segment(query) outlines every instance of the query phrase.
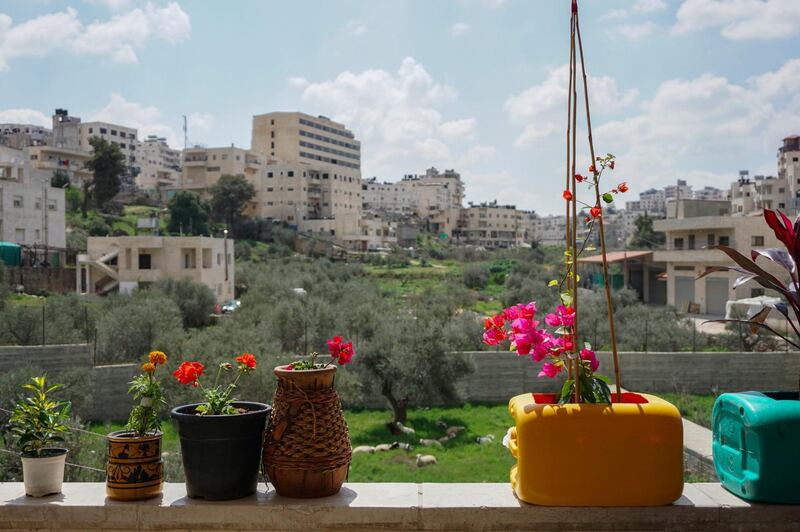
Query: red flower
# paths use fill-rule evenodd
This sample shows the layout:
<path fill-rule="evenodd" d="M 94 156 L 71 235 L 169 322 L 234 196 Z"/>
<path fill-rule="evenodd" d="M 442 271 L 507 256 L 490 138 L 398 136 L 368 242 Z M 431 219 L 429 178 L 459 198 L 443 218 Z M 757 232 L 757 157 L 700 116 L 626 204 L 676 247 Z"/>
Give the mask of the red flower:
<path fill-rule="evenodd" d="M 592 173 L 596 173 L 596 169 L 595 165 L 590 165 L 588 169 L 589 172 Z"/>
<path fill-rule="evenodd" d="M 257 364 L 256 360 L 253 354 L 249 353 L 245 353 L 235 359 L 242 367 L 246 367 L 251 369 L 255 369 Z"/>
<path fill-rule="evenodd" d="M 576 181 L 581 182 L 585 180 L 586 178 L 583 176 L 579 174 L 576 174 L 575 177 Z"/>
<path fill-rule="evenodd" d="M 597 218 L 601 216 L 602 212 L 602 210 L 599 206 L 595 206 L 590 209 L 590 213 L 593 218 Z"/>
<path fill-rule="evenodd" d="M 624 182 L 622 183 L 620 183 L 617 188 L 619 191 L 620 192 L 624 193 L 628 191 L 629 189 L 628 185 Z"/>
<path fill-rule="evenodd" d="M 191 384 L 195 387 L 198 387 L 198 382 L 197 381 L 204 371 L 204 365 L 199 362 L 183 362 L 173 374 L 174 377 L 182 384 Z"/>
<path fill-rule="evenodd" d="M 571 191 L 567 190 L 564 190 L 562 195 L 563 197 L 566 201 L 570 201 L 573 199 L 573 195 Z"/>
<path fill-rule="evenodd" d="M 589 217 L 585 217 L 585 222 L 590 222 L 591 220 L 591 218 Z"/>
<path fill-rule="evenodd" d="M 354 355 L 354 350 L 351 342 L 342 343 L 339 353 L 338 361 L 340 365 L 348 364 L 352 359 Z"/>
<path fill-rule="evenodd" d="M 343 338 L 337 335 L 327 341 L 330 355 L 333 359 L 337 360 L 340 365 L 346 364 L 350 362 L 355 353 L 353 347 L 352 342 L 345 342 Z"/>

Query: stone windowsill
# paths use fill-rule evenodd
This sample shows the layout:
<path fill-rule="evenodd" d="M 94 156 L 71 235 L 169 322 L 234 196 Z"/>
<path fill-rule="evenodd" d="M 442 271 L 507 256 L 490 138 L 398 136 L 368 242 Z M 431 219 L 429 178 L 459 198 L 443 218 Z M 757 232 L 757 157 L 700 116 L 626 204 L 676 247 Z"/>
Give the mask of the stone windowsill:
<path fill-rule="evenodd" d="M 756 504 L 743 501 L 714 483 L 687 484 L 682 497 L 673 506 L 628 508 L 577 508 L 539 507 L 519 502 L 505 483 L 468 484 L 348 483 L 338 495 L 327 498 L 306 500 L 281 498 L 261 484 L 257 495 L 233 501 L 209 502 L 187 499 L 183 484 L 165 484 L 163 497 L 135 503 L 107 501 L 102 483 L 66 483 L 62 494 L 40 499 L 25 497 L 21 483 L 0 483 L 0 530 L 150 530 L 504 530 L 800 530 L 800 506 Z"/>

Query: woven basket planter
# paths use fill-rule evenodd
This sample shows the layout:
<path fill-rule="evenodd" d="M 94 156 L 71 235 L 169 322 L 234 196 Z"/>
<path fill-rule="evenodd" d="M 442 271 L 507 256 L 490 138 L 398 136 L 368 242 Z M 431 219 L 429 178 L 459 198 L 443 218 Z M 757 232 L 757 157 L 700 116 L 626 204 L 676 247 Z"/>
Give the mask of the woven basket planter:
<path fill-rule="evenodd" d="M 312 498 L 329 496 L 338 493 L 347 476 L 351 459 L 351 444 L 339 397 L 334 387 L 334 379 L 337 369 L 334 365 L 323 369 L 297 371 L 287 370 L 285 366 L 279 366 L 274 370 L 278 383 L 273 403 L 273 410 L 264 441 L 263 468 L 268 481 L 272 483 L 279 495 L 298 498 Z"/>

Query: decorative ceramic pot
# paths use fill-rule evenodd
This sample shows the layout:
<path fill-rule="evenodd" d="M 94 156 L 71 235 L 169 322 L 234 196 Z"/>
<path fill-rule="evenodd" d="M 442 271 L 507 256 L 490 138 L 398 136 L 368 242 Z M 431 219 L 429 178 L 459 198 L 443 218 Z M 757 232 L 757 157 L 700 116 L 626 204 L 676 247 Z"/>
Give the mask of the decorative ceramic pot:
<path fill-rule="evenodd" d="M 516 423 L 507 444 L 518 464 L 511 469 L 511 484 L 518 498 L 529 503 L 552 506 L 646 506 L 671 504 L 681 496 L 683 489 L 683 429 L 680 413 L 673 405 L 657 397 L 645 394 L 623 393 L 620 402 L 616 402 L 616 393 L 612 404 L 558 404 L 555 394 L 535 394 L 518 395 L 509 402 L 509 410 Z"/>
<path fill-rule="evenodd" d="M 744 392 L 722 394 L 716 400 L 712 412 L 713 441 L 712 446 L 715 469 L 722 485 L 731 492 L 745 499 L 766 502 L 800 504 L 800 454 L 797 447 L 800 442 L 800 394 L 796 392 Z"/>
<path fill-rule="evenodd" d="M 57 448 L 45 448 L 40 451 L 39 457 L 22 456 L 23 478 L 26 496 L 41 497 L 61 492 L 63 482 L 67 449 Z"/>
<path fill-rule="evenodd" d="M 324 497 L 338 493 L 347 476 L 352 454 L 348 429 L 334 384 L 337 368 L 333 366 L 312 370 L 287 370 L 285 366 L 278 366 L 273 370 L 278 379 L 270 425 L 264 441 L 263 465 L 264 473 L 280 495 L 289 497 L 304 498 Z"/>
<path fill-rule="evenodd" d="M 132 432 L 125 430 L 111 432 L 107 437 L 107 467 L 106 494 L 111 499 L 128 501 L 148 499 L 161 494 L 163 485 L 162 433 L 160 432 L 141 437 L 134 436 Z"/>
<path fill-rule="evenodd" d="M 226 500 L 244 497 L 256 493 L 262 445 L 266 421 L 271 409 L 269 405 L 252 402 L 234 402 L 234 407 L 246 412 L 232 415 L 197 415 L 196 409 L 199 404 L 180 406 L 172 410 L 171 415 L 177 422 L 186 482 L 187 495 L 191 498 L 200 498 L 210 500 Z"/>

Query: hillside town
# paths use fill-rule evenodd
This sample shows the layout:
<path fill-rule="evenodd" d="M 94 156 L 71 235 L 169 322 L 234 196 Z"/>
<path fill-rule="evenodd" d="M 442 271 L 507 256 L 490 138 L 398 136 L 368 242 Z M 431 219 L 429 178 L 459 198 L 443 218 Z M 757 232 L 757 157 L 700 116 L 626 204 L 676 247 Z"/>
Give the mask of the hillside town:
<path fill-rule="evenodd" d="M 119 149 L 124 161 L 117 198 L 145 198 L 164 209 L 179 191 L 189 191 L 206 200 L 223 175 L 242 176 L 255 190 L 244 209 L 244 215 L 288 227 L 299 235 L 325 242 L 349 253 L 385 252 L 397 247 L 413 248 L 422 234 L 456 245 L 492 249 L 563 244 L 566 220 L 563 215 L 542 215 L 490 200 L 465 204 L 465 184 L 457 169 L 428 168 L 422 174 L 407 174 L 394 182 L 361 175 L 362 144 L 345 124 L 300 112 L 273 112 L 253 116 L 250 148 L 189 146 L 179 150 L 157 136 L 140 137 L 136 128 L 103 122 L 84 122 L 64 109 L 54 110 L 51 129 L 31 124 L 0 124 L 0 239 L 6 247 L 17 246 L 30 265 L 61 267 L 74 258 L 78 293 L 124 292 L 165 275 L 179 277 L 196 268 L 195 279 L 208 285 L 222 302 L 234 298 L 232 242 L 218 235 L 167 237 L 159 234 L 157 221 L 140 220 L 136 235 L 89 236 L 86 249 L 68 250 L 65 188 L 83 189 L 94 177 L 86 165 L 92 157 L 92 139 L 99 138 Z M 773 245 L 774 238 L 751 220 L 767 207 L 795 215 L 800 203 L 800 136 L 789 136 L 779 146 L 775 175 L 753 175 L 743 170 L 727 189 L 693 185 L 682 179 L 660 189 L 650 188 L 620 208 L 609 207 L 604 215 L 609 249 L 620 250 L 615 259 L 622 267 L 623 284 L 635 288 L 645 303 L 665 304 L 709 314 L 724 314 L 727 300 L 763 295 L 762 288 L 732 288 L 733 277 L 724 272 L 708 278 L 705 287 L 695 286 L 694 277 L 721 260 L 709 247 L 719 244 L 737 247 Z M 637 219 L 652 218 L 654 241 L 637 238 Z M 592 256 L 581 259 L 591 268 Z"/>

